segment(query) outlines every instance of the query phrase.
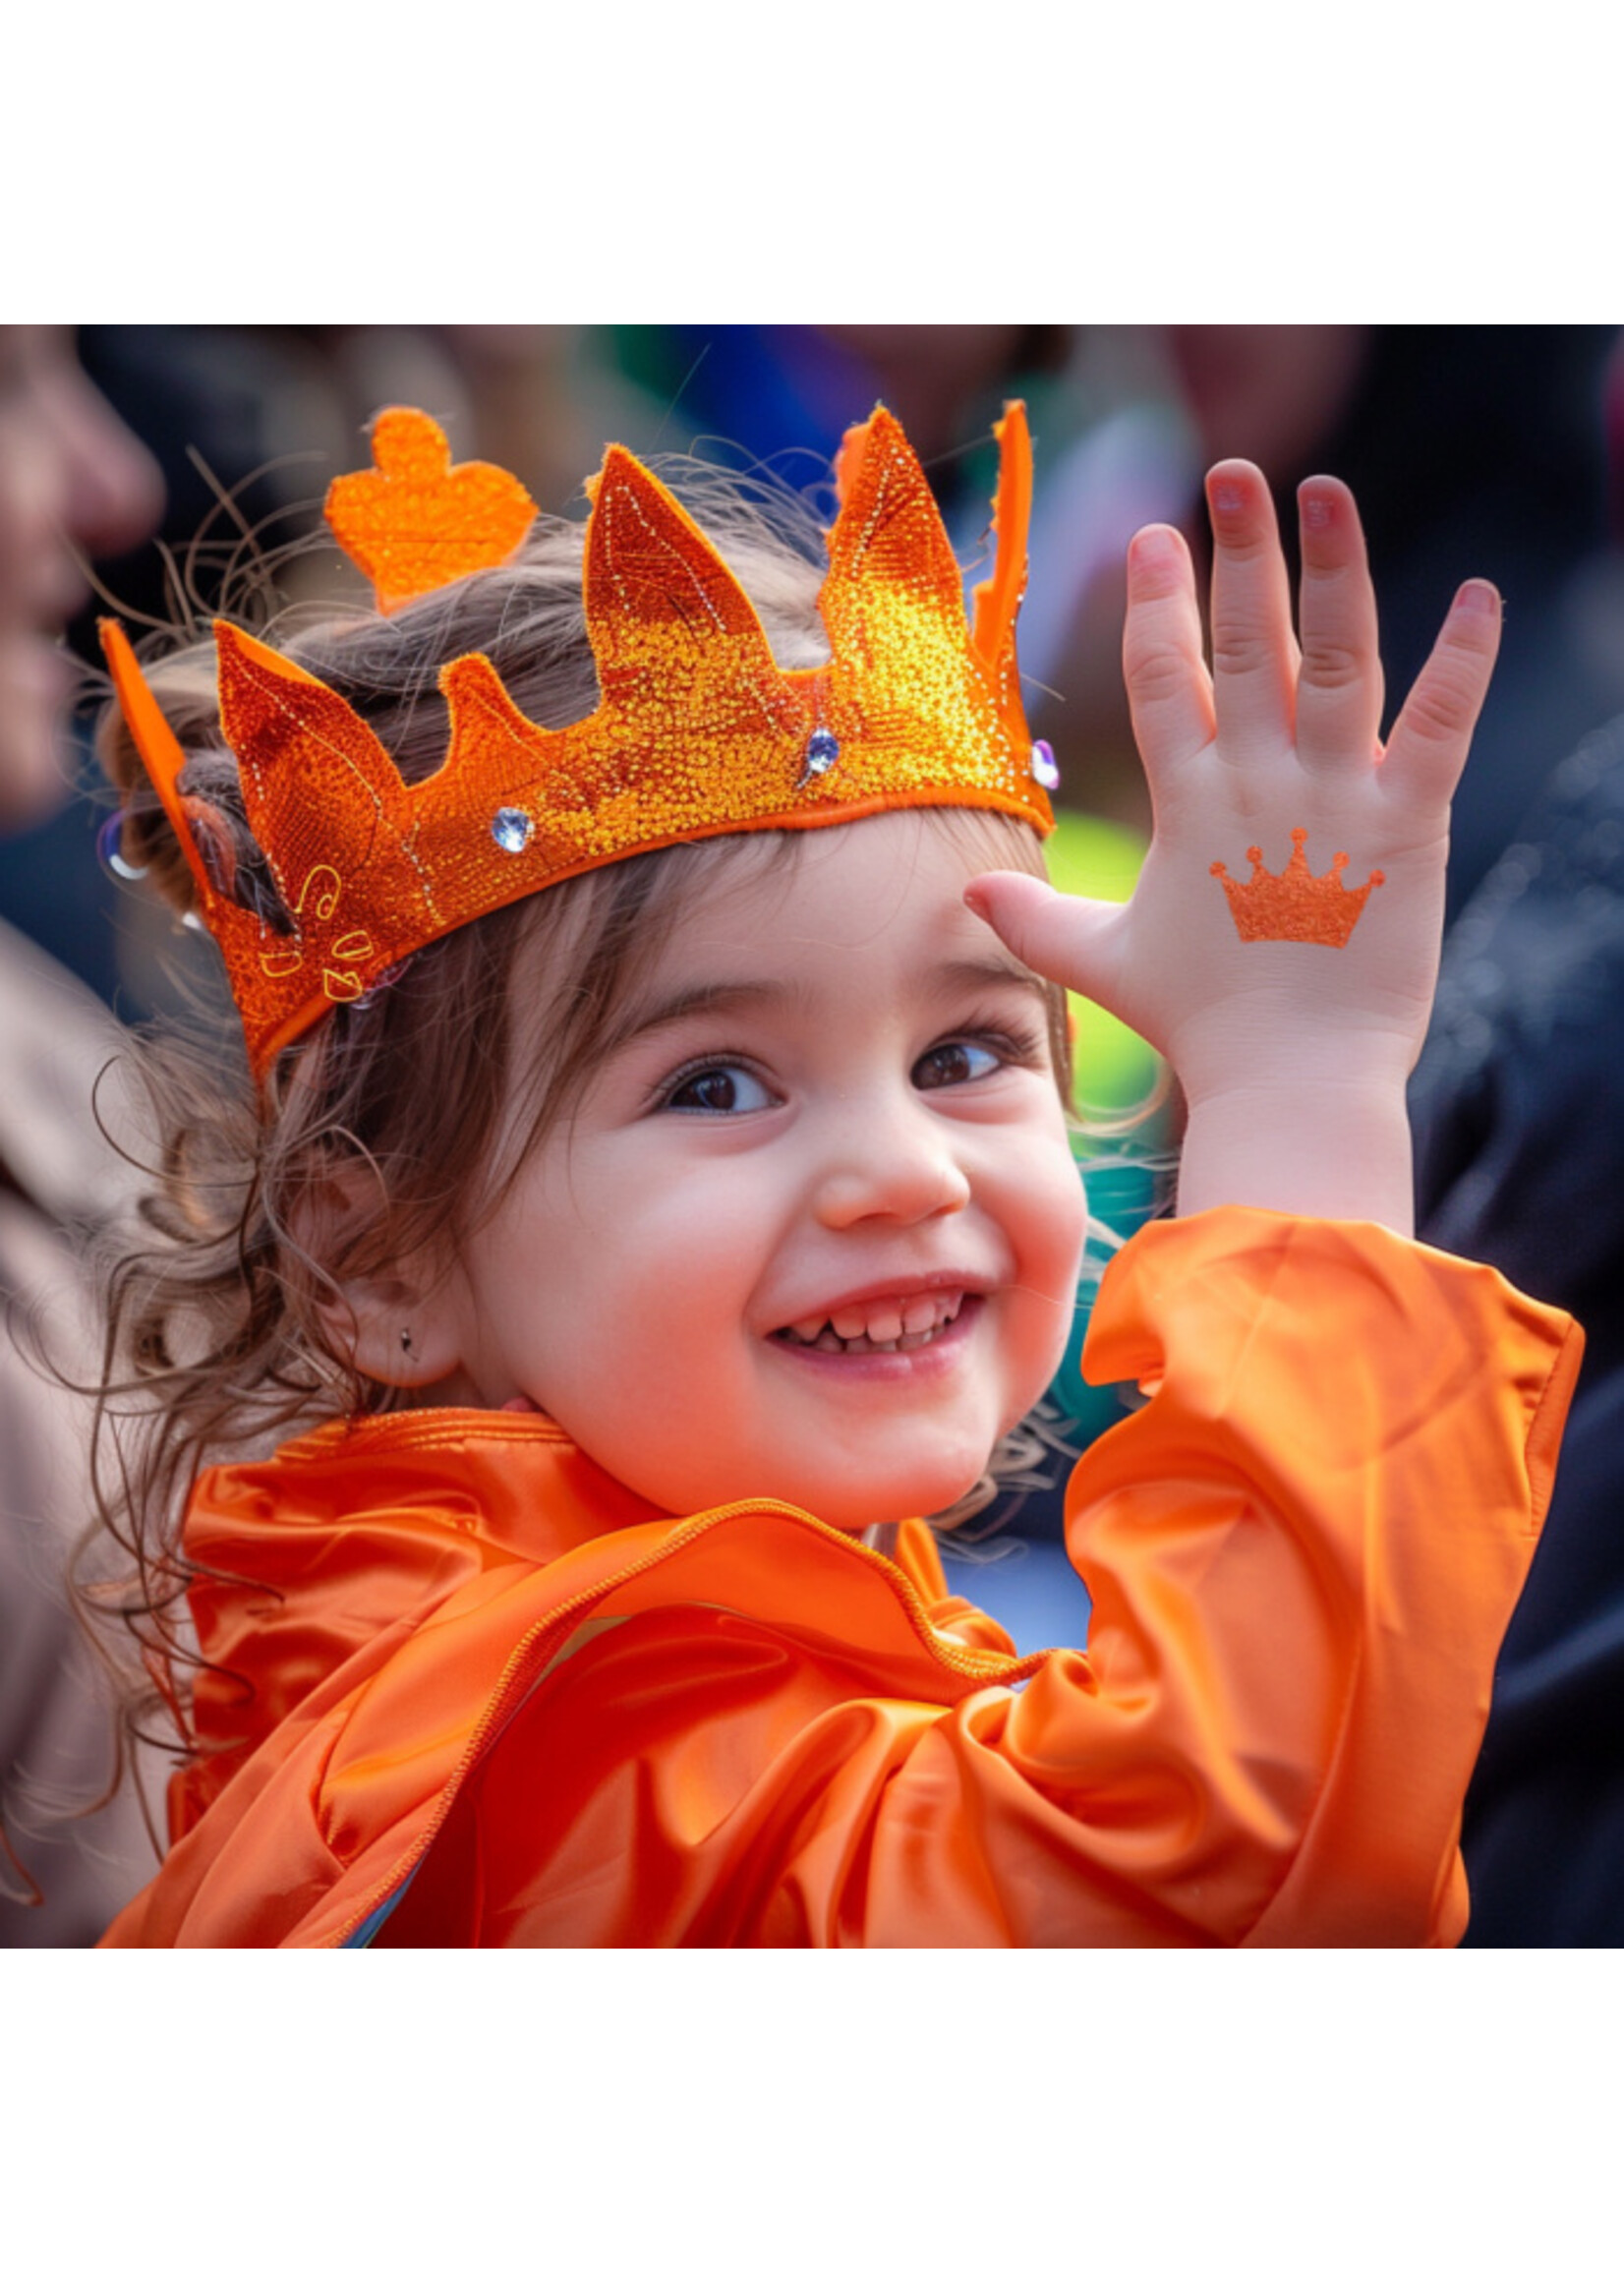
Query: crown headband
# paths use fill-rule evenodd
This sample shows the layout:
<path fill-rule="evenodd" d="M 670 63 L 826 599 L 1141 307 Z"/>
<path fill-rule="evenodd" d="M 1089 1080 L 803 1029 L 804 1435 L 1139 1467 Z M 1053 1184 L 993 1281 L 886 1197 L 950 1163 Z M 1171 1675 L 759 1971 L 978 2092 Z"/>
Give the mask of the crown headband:
<path fill-rule="evenodd" d="M 357 1001 L 419 947 L 549 885 L 648 849 L 719 835 L 822 826 L 907 807 L 971 806 L 1010 813 L 1049 833 L 1053 757 L 1026 729 L 1015 671 L 1015 622 L 1024 585 L 1032 457 L 1022 405 L 1011 404 L 1000 423 L 995 565 L 966 624 L 959 571 L 923 472 L 895 419 L 882 409 L 846 436 L 836 467 L 840 502 L 820 603 L 832 659 L 813 670 L 780 671 L 751 604 L 717 551 L 663 485 L 627 451 L 611 445 L 590 491 L 583 600 L 602 699 L 592 716 L 559 730 L 543 729 L 519 713 L 486 655 L 461 656 L 438 674 L 450 713 L 446 758 L 434 776 L 409 787 L 371 729 L 343 699 L 286 658 L 222 620 L 214 625 L 222 731 L 239 764 L 246 815 L 294 927 L 279 933 L 218 887 L 202 855 L 179 781 L 186 758 L 117 623 L 101 624 L 102 643 L 123 716 L 194 875 L 201 916 L 220 946 L 256 1075 L 337 1003 Z M 337 541 L 373 580 L 383 612 L 512 556 L 536 513 L 516 479 L 483 463 L 452 467 L 444 435 L 423 412 L 388 410 L 374 425 L 375 469 L 334 481 L 325 507 Z"/>

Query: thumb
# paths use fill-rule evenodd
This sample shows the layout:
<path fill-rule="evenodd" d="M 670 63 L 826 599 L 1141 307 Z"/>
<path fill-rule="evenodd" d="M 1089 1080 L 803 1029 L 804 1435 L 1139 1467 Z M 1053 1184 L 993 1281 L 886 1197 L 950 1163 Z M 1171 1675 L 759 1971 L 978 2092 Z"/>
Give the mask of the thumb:
<path fill-rule="evenodd" d="M 1090 901 L 1063 894 L 1029 874 L 998 871 L 975 877 L 964 890 L 965 904 L 991 927 L 1007 947 L 1033 971 L 1111 1008 L 1116 989 L 1117 942 L 1123 909 L 1113 903 Z"/>

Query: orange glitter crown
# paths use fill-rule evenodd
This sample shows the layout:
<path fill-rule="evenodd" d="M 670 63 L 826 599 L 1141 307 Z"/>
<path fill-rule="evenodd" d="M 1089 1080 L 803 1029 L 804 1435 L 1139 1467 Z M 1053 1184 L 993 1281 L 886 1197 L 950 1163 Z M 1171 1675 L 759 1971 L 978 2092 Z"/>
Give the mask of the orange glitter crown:
<path fill-rule="evenodd" d="M 1247 847 L 1253 873 L 1244 885 L 1230 877 L 1223 861 L 1212 862 L 1210 873 L 1222 882 L 1241 941 L 1301 941 L 1343 948 L 1349 940 L 1371 892 L 1385 882 L 1382 870 L 1373 870 L 1363 886 L 1350 890 L 1340 880 L 1350 856 L 1344 850 L 1334 854 L 1330 870 L 1317 879 L 1310 874 L 1305 851 L 1306 830 L 1292 830 L 1293 852 L 1284 871 L 1277 875 L 1264 870 L 1260 847 Z"/>
<path fill-rule="evenodd" d="M 832 650 L 827 666 L 780 671 L 753 608 L 717 551 L 663 485 L 627 451 L 612 445 L 593 481 L 584 568 L 585 618 L 599 675 L 599 709 L 565 729 L 546 730 L 518 712 L 486 655 L 461 656 L 438 674 L 450 710 L 447 754 L 435 774 L 409 787 L 370 728 L 342 698 L 279 654 L 223 621 L 215 624 L 221 729 L 238 760 L 247 818 L 294 925 L 279 933 L 216 886 L 201 854 L 180 787 L 183 753 L 116 622 L 100 627 L 122 713 L 194 874 L 201 915 L 220 945 L 256 1073 L 337 1003 L 357 1001 L 417 948 L 546 886 L 651 848 L 727 833 L 822 826 L 905 807 L 967 805 L 1015 814 L 1047 835 L 1054 761 L 1026 730 L 1015 667 L 1015 624 L 1024 583 L 1032 463 L 1023 406 L 1015 403 L 1000 421 L 995 561 L 967 626 L 959 572 L 923 472 L 895 419 L 882 409 L 845 437 L 836 470 L 840 500 L 819 606 Z M 335 480 L 326 506 L 337 541 L 374 580 L 383 612 L 512 555 L 536 511 L 515 478 L 484 464 L 451 467 L 444 436 L 422 412 L 392 409 L 374 423 L 375 470 Z"/>

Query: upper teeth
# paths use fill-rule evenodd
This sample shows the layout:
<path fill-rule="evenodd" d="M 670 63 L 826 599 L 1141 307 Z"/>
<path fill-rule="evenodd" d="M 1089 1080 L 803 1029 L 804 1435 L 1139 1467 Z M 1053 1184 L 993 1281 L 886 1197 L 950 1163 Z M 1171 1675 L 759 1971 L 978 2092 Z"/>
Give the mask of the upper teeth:
<path fill-rule="evenodd" d="M 864 1303 L 852 1303 L 805 1316 L 780 1331 L 800 1344 L 834 1350 L 849 1350 L 855 1347 L 880 1351 L 913 1349 L 930 1340 L 957 1317 L 964 1298 L 962 1289 L 947 1293 L 925 1293 L 903 1297 L 887 1297 Z"/>

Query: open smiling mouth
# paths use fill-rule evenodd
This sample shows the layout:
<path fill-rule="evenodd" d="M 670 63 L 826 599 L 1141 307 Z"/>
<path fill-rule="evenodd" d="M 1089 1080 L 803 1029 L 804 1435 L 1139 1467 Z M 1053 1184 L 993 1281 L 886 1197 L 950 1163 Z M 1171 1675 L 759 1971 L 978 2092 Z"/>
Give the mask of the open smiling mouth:
<path fill-rule="evenodd" d="M 832 1312 L 813 1314 L 776 1331 L 771 1339 L 799 1349 L 850 1356 L 914 1351 L 941 1340 L 959 1317 L 966 1303 L 974 1305 L 979 1299 L 961 1290 L 886 1299 L 840 1308 Z"/>

